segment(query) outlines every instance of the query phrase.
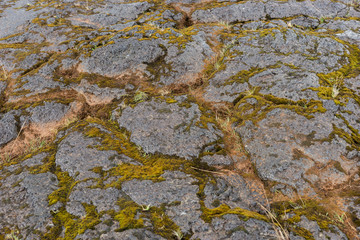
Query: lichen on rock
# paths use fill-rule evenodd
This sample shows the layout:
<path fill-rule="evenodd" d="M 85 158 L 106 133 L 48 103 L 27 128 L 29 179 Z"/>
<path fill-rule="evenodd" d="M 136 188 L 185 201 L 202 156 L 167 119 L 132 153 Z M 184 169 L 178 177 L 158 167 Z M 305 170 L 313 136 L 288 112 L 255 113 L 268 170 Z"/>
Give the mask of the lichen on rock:
<path fill-rule="evenodd" d="M 360 70 L 360 6 L 359 1 L 327 0 L 283 1 L 233 1 L 167 0 L 163 1 L 71 0 L 56 1 L 32 0 L 2 0 L 0 7 L 0 239 L 184 239 L 334 239 L 360 239 L 360 132 Z"/>

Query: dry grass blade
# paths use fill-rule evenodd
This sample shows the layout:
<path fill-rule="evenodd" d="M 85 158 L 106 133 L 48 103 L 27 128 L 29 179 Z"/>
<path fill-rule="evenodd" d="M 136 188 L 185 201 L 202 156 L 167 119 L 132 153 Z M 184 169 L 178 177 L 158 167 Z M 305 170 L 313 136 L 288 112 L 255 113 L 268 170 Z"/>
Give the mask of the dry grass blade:
<path fill-rule="evenodd" d="M 289 237 L 288 231 L 282 227 L 282 226 L 276 218 L 272 212 L 262 205 L 263 204 L 258 203 L 260 207 L 264 210 L 267 216 L 271 221 L 276 234 L 276 237 L 280 240 L 287 240 L 291 239 Z"/>
<path fill-rule="evenodd" d="M 8 77 L 5 69 L 2 61 L 0 61 L 1 66 L 3 74 L 2 73 L 4 80 L 7 80 Z"/>

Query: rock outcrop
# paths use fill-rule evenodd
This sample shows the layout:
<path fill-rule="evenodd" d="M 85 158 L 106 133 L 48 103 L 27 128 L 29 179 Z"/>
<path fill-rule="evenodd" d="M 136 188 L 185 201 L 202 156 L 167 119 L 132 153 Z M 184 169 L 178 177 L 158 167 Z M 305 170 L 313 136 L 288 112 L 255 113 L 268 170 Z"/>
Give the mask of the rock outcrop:
<path fill-rule="evenodd" d="M 222 1 L 174 0 L 143 1 L 107 0 L 1 0 L 0 8 L 0 239 L 66 239 L 198 239 L 202 240 L 237 239 L 360 239 L 360 2 L 356 0 Z"/>

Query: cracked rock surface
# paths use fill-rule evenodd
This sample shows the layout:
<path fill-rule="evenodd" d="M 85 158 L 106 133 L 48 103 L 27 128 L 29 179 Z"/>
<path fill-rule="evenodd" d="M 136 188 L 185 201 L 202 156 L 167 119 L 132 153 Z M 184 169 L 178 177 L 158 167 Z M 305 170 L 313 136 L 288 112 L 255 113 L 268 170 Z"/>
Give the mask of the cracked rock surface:
<path fill-rule="evenodd" d="M 280 235 L 292 240 L 311 239 L 360 239 L 360 1 L 342 0 L 264 1 L 134 0 L 83 1 L 79 0 L 1 0 L 0 8 L 0 239 L 40 240 L 45 239 L 126 239 L 198 239 L 202 240 L 253 239 L 278 239 Z"/>

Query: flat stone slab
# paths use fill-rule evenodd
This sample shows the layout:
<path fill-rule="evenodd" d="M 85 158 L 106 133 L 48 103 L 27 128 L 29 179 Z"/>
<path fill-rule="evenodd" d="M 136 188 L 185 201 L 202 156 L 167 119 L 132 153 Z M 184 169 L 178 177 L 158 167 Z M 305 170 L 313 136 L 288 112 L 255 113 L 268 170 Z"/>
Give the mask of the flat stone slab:
<path fill-rule="evenodd" d="M 189 159 L 192 157 L 197 157 L 205 146 L 216 143 L 223 134 L 211 123 L 202 122 L 201 117 L 202 113 L 196 104 L 190 103 L 186 106 L 181 106 L 181 103 L 185 103 L 186 99 L 181 98 L 174 103 L 168 103 L 164 100 L 156 99 L 139 103 L 133 108 L 129 107 L 124 109 L 121 115 L 117 120 L 120 127 L 125 127 L 131 134 L 131 141 L 137 144 L 147 153 L 160 153 L 170 155 L 175 155 Z"/>
<path fill-rule="evenodd" d="M 0 8 L 0 239 L 50 240 L 93 239 L 192 239 L 203 240 L 274 239 L 281 234 L 292 240 L 315 239 L 360 239 L 360 33 L 360 4 L 358 0 L 248 1 L 229 0 L 205 1 L 198 0 L 132 1 L 117 0 L 97 1 L 63 0 L 59 1 L 20 0 L 1 0 Z"/>

